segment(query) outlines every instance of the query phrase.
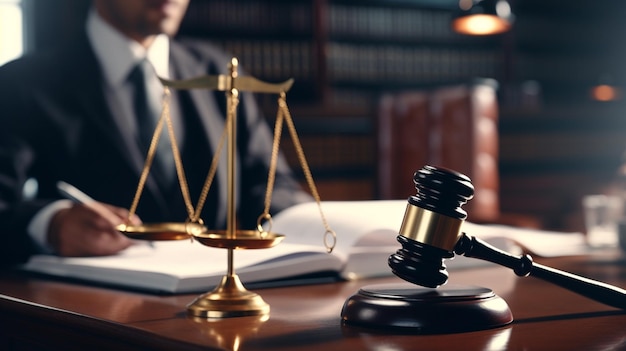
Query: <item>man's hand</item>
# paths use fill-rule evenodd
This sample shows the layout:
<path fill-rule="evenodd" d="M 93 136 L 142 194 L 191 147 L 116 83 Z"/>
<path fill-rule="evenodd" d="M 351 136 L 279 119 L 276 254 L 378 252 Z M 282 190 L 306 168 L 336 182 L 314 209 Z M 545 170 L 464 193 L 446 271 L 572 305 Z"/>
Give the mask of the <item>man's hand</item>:
<path fill-rule="evenodd" d="M 48 243 L 59 256 L 101 256 L 114 254 L 132 245 L 132 241 L 117 230 L 116 226 L 126 221 L 129 212 L 125 209 L 97 202 L 85 204 L 74 204 L 71 208 L 61 210 L 52 217 L 48 231 Z M 134 217 L 131 224 L 141 224 L 140 218 Z"/>

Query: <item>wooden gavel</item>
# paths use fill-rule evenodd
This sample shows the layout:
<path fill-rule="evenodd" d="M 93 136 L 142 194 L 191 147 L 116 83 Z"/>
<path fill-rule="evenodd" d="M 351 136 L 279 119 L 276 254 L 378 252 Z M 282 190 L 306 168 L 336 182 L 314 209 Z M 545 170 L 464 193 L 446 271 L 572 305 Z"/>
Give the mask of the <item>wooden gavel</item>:
<path fill-rule="evenodd" d="M 474 189 L 469 177 L 448 169 L 430 166 L 425 166 L 414 174 L 417 195 L 409 197 L 407 207 L 397 240 L 403 247 L 389 257 L 388 262 L 394 274 L 409 282 L 426 287 L 435 288 L 445 284 L 449 277 L 443 260 L 452 257 L 456 254 L 486 260 L 512 269 L 519 276 L 533 276 L 555 284 L 599 302 L 622 309 L 626 309 L 626 290 L 607 284 L 535 263 L 530 255 L 515 256 L 491 246 L 484 241 L 460 232 L 461 226 L 468 214 L 460 207 L 473 197 Z"/>

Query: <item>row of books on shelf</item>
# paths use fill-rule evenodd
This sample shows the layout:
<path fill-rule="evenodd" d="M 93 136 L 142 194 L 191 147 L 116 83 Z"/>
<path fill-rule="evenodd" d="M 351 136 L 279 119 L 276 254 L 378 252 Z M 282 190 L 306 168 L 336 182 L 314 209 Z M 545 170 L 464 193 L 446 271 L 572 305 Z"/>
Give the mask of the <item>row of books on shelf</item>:
<path fill-rule="evenodd" d="M 413 40 L 421 39 L 434 40 L 447 40 L 458 39 L 459 35 L 453 32 L 450 27 L 452 11 L 447 11 L 418 8 L 393 7 L 338 4 L 330 4 L 328 15 L 328 32 L 330 36 L 374 39 Z"/>
<path fill-rule="evenodd" d="M 230 31 L 240 33 L 245 32 L 252 35 L 261 33 L 270 34 L 276 34 L 282 32 L 292 35 L 297 33 L 304 34 L 310 34 L 313 29 L 313 1 L 283 1 L 278 4 L 274 1 L 252 0 L 241 1 L 223 0 L 199 0 L 191 2 L 182 25 L 181 31 L 203 31 L 207 34 L 216 33 L 224 34 Z"/>
<path fill-rule="evenodd" d="M 275 81 L 282 81 L 293 78 L 299 81 L 312 81 L 316 71 L 314 49 L 311 43 L 306 41 L 256 40 L 238 40 L 227 40 L 213 41 L 216 45 L 222 48 L 228 53 L 237 57 L 245 70 L 249 73 L 261 79 L 269 79 Z"/>
<path fill-rule="evenodd" d="M 389 82 L 432 83 L 467 80 L 476 77 L 496 77 L 501 74 L 502 58 L 499 52 L 491 49 L 481 50 L 437 49 L 421 47 L 408 47 L 393 45 L 361 45 L 345 43 L 328 43 L 325 60 L 330 81 L 345 81 L 382 83 Z M 294 78 L 298 81 L 313 82 L 318 79 L 318 64 L 314 46 L 307 41 L 262 40 L 225 40 L 215 42 L 218 46 L 222 47 L 229 53 L 238 57 L 245 70 L 258 77 L 278 81 Z"/>
<path fill-rule="evenodd" d="M 330 81 L 385 82 L 402 81 L 416 83 L 446 82 L 450 81 L 471 79 L 475 77 L 497 77 L 501 72 L 502 58 L 499 52 L 492 49 L 472 50 L 450 49 L 438 49 L 423 47 L 410 47 L 390 45 L 360 45 L 345 43 L 329 43 L 327 53 L 327 67 Z"/>
<path fill-rule="evenodd" d="M 452 31 L 450 25 L 453 11 L 408 7 L 370 6 L 359 4 L 330 3 L 327 8 L 315 1 L 284 1 L 280 2 L 259 0 L 233 1 L 224 0 L 190 2 L 190 8 L 183 23 L 183 30 L 202 30 L 217 33 L 226 33 L 230 30 L 238 33 L 265 34 L 274 35 L 283 32 L 290 35 L 299 34 L 312 34 L 317 31 L 339 36 L 346 36 L 358 38 L 391 38 L 395 40 L 410 39 L 458 40 L 460 36 Z M 326 11 L 328 16 L 320 16 L 327 21 L 317 22 L 315 11 Z"/>

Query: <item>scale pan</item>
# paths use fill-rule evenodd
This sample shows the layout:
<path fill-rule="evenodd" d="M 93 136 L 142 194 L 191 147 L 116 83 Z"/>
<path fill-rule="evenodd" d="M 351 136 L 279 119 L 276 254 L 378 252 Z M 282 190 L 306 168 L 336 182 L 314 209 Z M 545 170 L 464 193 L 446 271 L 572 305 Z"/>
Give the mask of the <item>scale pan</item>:
<path fill-rule="evenodd" d="M 194 239 L 207 246 L 232 249 L 260 249 L 269 248 L 274 246 L 284 239 L 284 235 L 272 233 L 273 232 L 261 232 L 254 230 L 237 230 L 234 235 L 228 235 L 226 231 L 216 230 L 212 230 L 211 232 L 195 233 L 193 235 Z"/>
<path fill-rule="evenodd" d="M 206 232 L 207 228 L 200 224 L 195 223 L 166 222 L 162 223 L 152 223 L 136 225 L 130 225 L 122 224 L 116 227 L 120 232 L 131 239 L 156 241 L 179 240 L 189 239 L 196 234 Z"/>

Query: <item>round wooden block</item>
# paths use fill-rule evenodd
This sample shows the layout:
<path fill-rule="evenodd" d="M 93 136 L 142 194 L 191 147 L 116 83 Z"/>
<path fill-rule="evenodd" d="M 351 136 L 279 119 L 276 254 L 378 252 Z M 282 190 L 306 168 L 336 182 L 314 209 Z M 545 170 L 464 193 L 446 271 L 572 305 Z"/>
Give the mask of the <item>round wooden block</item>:
<path fill-rule="evenodd" d="M 513 316 L 506 302 L 491 290 L 483 287 L 445 285 L 438 288 L 426 288 L 407 283 L 364 286 L 345 302 L 341 314 L 344 323 L 351 325 L 380 329 L 400 329 L 409 330 L 413 333 L 426 334 L 453 333 L 488 329 L 507 325 L 513 321 Z"/>

